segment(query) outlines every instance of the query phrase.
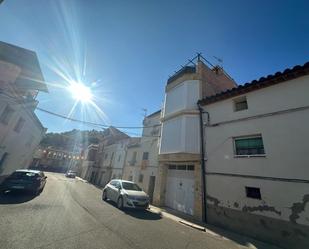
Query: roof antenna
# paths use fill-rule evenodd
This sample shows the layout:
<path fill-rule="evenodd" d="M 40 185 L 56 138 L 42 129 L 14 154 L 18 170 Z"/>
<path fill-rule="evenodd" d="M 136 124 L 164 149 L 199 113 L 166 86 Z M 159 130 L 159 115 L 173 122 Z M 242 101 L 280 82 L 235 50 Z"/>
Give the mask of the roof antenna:
<path fill-rule="evenodd" d="M 142 108 L 144 119 L 147 115 L 147 109 L 146 108 Z"/>
<path fill-rule="evenodd" d="M 223 59 L 215 56 L 212 57 L 215 58 L 220 67 L 223 68 Z"/>

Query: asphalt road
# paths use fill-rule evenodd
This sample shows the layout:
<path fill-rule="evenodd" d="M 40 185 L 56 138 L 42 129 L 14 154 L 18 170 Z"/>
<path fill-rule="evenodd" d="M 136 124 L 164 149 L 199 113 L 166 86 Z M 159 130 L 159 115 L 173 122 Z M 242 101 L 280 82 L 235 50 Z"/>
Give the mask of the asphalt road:
<path fill-rule="evenodd" d="M 256 248 L 244 242 L 247 240 L 241 241 L 226 239 L 193 229 L 168 218 L 163 217 L 158 213 L 147 211 L 120 211 L 111 203 L 101 201 L 101 190 L 92 185 L 76 179 L 67 179 L 61 174 L 47 173 L 48 178 L 46 186 L 42 193 L 36 197 L 21 195 L 6 195 L 0 197 L 0 248 L 4 249 L 61 248 L 78 248 L 82 249 L 93 248 L 125 249 L 129 248 L 144 249 L 213 249 Z"/>

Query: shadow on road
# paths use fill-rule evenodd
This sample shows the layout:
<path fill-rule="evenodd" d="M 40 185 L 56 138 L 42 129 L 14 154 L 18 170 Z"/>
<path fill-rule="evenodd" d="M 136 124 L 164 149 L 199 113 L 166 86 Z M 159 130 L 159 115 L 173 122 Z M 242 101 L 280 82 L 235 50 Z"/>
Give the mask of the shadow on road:
<path fill-rule="evenodd" d="M 123 212 L 126 214 L 138 219 L 151 220 L 157 220 L 162 219 L 162 217 L 161 213 L 154 213 L 148 210 L 139 209 L 135 209 L 125 208 L 124 207 Z M 112 206 L 116 208 L 117 209 L 116 203 L 113 202 L 109 200 L 105 201 L 105 203 L 107 203 Z"/>
<path fill-rule="evenodd" d="M 162 215 L 159 213 L 154 213 L 147 210 L 137 210 L 125 209 L 124 211 L 126 214 L 138 219 L 151 220 L 157 220 L 162 219 Z"/>
<path fill-rule="evenodd" d="M 21 192 L 19 193 L 14 193 L 8 192 L 10 193 L 2 194 L 0 196 L 0 205 L 3 204 L 17 204 L 27 202 L 35 198 L 37 196 Z"/>

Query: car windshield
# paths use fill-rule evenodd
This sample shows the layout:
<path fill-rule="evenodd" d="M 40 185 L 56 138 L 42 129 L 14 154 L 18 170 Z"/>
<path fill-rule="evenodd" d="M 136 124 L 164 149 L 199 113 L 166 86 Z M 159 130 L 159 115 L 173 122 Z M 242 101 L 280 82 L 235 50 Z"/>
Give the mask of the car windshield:
<path fill-rule="evenodd" d="M 37 176 L 37 174 L 32 172 L 15 172 L 9 177 L 12 179 L 31 179 Z"/>
<path fill-rule="evenodd" d="M 137 185 L 138 184 L 127 182 L 122 182 L 122 185 L 125 190 L 141 191 L 143 190 Z"/>

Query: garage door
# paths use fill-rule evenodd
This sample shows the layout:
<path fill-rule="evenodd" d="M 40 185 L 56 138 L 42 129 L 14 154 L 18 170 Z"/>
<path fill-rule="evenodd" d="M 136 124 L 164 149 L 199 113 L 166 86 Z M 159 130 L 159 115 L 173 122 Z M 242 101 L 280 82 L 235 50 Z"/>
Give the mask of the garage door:
<path fill-rule="evenodd" d="M 171 208 L 188 214 L 193 215 L 194 205 L 194 165 L 168 165 L 168 171 L 166 187 L 165 204 L 166 206 Z"/>

